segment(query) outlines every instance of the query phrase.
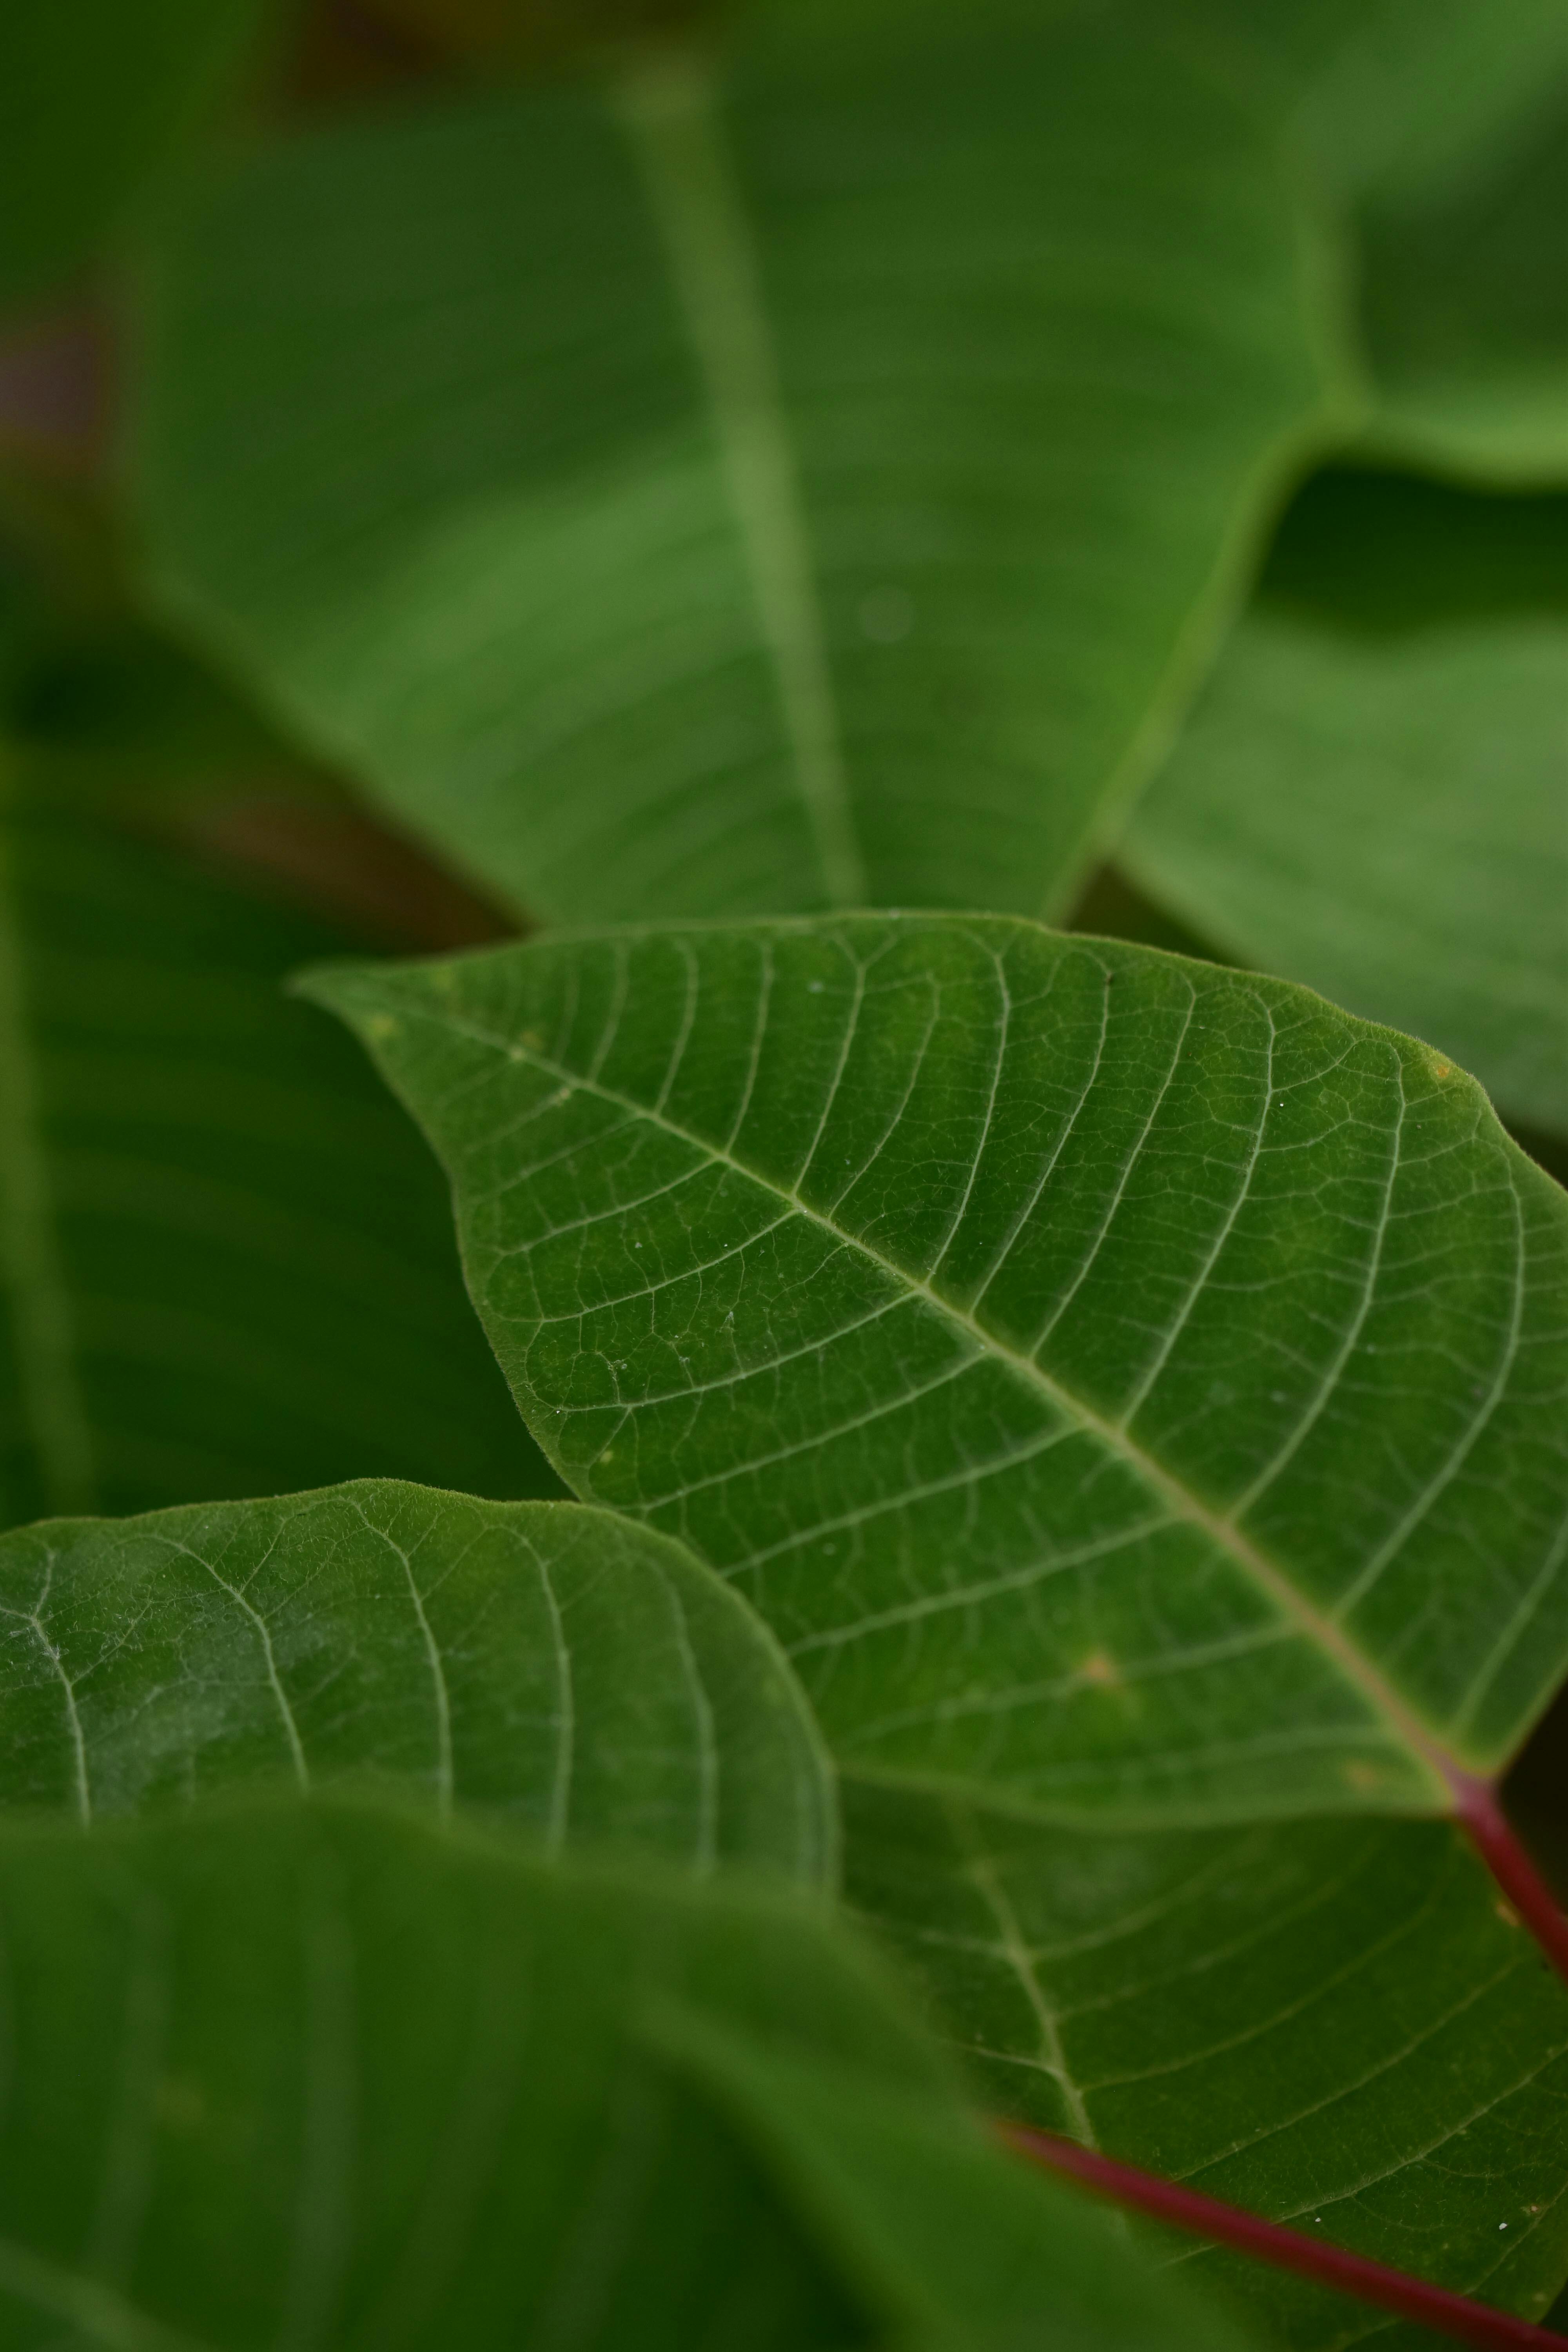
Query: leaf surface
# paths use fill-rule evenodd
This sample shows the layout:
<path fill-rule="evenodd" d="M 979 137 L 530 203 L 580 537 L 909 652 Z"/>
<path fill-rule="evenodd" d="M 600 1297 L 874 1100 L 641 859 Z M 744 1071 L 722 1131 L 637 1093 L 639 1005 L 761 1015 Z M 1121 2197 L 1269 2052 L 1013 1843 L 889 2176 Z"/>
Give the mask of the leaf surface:
<path fill-rule="evenodd" d="M 354 1021 L 453 1175 L 469 1286 L 529 1421 L 578 1490 L 687 1539 L 761 1608 L 795 1663 L 847 1780 L 850 1889 L 923 1969 L 946 2031 L 984 2063 L 989 2097 L 1282 2219 L 1323 2211 L 1326 2234 L 1428 2276 L 1539 2312 L 1567 2263 L 1560 2136 L 1568 1999 L 1447 1822 L 1451 1779 L 1507 1757 L 1561 1680 L 1568 1633 L 1563 1402 L 1568 1203 L 1501 1133 L 1479 1090 L 1436 1054 L 1285 983 L 992 918 L 904 918 L 578 938 L 430 965 L 321 973 L 310 987 Z M 1240 2279 L 1242 2291 L 1312 2352 L 1355 2343 L 1373 2323 L 1332 2297 Z"/>
<path fill-rule="evenodd" d="M 1094 1814 L 1192 1819 L 1345 1804 L 1425 1810 L 1442 1799 L 1440 1748 L 1479 1770 L 1508 1755 L 1557 1684 L 1568 1652 L 1567 1459 L 1560 1414 L 1568 1202 L 1500 1132 L 1478 1089 L 1428 1049 L 1348 1017 L 1289 985 L 994 918 L 874 918 L 579 939 L 437 963 L 322 973 L 310 986 L 355 1022 L 453 1176 L 469 1287 L 529 1421 L 577 1490 L 679 1536 L 742 1584 L 791 1649 L 833 1739 L 863 1764 L 918 1767 Z"/>
<path fill-rule="evenodd" d="M 1321 477 L 1292 510 L 1250 613 L 1225 653 L 1168 765 L 1138 808 L 1117 855 L 1137 882 L 1227 953 L 1308 982 L 1358 1011 L 1417 1033 L 1477 1073 L 1506 1112 L 1540 1129 L 1568 1129 L 1568 847 L 1563 821 L 1563 715 L 1568 709 L 1568 499 L 1489 501 L 1415 483 L 1350 474 Z"/>
<path fill-rule="evenodd" d="M 1364 206 L 1360 225 L 1362 324 L 1380 396 L 1375 438 L 1401 457 L 1507 485 L 1561 480 L 1568 474 L 1568 288 L 1562 262 L 1562 225 L 1568 201 L 1568 43 L 1559 20 L 1558 54 L 1503 134 L 1426 186 L 1393 192 Z"/>
<path fill-rule="evenodd" d="M 947 2340 L 978 2352 L 1026 2339 L 1048 2352 L 1239 2352 L 1242 2336 L 1180 2282 L 1156 2279 L 1109 2219 L 986 2148 L 896 1991 L 853 1942 L 801 1906 L 532 1861 L 519 1847 L 393 1811 L 321 1803 L 214 1811 L 94 1836 L 5 1831 L 0 1858 L 18 2067 L 0 2136 L 0 2312 L 16 2352 L 64 2342 L 162 2352 L 221 2352 L 290 2341 L 359 2352 L 568 2344 L 588 2352 L 853 2352 L 939 2317 Z M 956 2244 L 976 2250 L 962 2304 Z"/>
<path fill-rule="evenodd" d="M 309 1486 L 350 1475 L 413 1472 L 434 1483 L 514 1494 L 560 1491 L 517 1422 L 461 1294 L 440 1187 L 398 1118 L 351 1055 L 281 993 L 281 976 L 301 955 L 347 946 L 351 936 L 226 888 L 184 860 L 16 795 L 0 818 L 0 1523 Z"/>
<path fill-rule="evenodd" d="M 541 1836 L 552 1851 L 586 1838 L 637 1846 L 704 1872 L 735 1860 L 819 1883 L 836 1868 L 835 1795 L 815 1724 L 771 1637 L 738 1598 L 678 1545 L 609 1515 L 554 1502 L 491 1503 L 384 1480 L 270 1500 L 188 1507 L 120 1521 L 55 1521 L 0 1537 L 0 1603 L 9 1633 L 0 1691 L 8 1736 L 0 1763 L 0 1803 L 69 1807 L 83 1821 L 205 1797 L 233 1783 L 279 1778 L 310 1790 L 346 1780 L 393 1780 L 439 1806 L 484 1807 Z"/>
<path fill-rule="evenodd" d="M 1332 1817 L 1139 1834 L 1055 1823 L 849 1773 L 844 1783 L 848 1897 L 918 1974 L 988 2105 L 1437 2284 L 1541 2320 L 1568 2270 L 1568 2200 L 1561 2122 L 1568 2089 L 1568 1998 L 1457 1830 L 1440 1822 Z M 1331 2352 L 1367 2340 L 1414 2347 L 1436 2341 L 1307 2282 L 1210 2248 L 1186 2261 L 1253 2305 L 1279 2341 Z"/>
<path fill-rule="evenodd" d="M 552 918 L 733 914 L 878 901 L 1039 908 L 1069 896 L 1106 793 L 1125 793 L 1224 618 L 1273 484 L 1328 425 L 1318 241 L 1247 96 L 1147 20 L 988 8 L 901 13 L 759 10 L 719 70 L 688 63 L 321 133 L 269 150 L 190 209 L 156 259 L 141 399 L 140 480 L 157 593 L 316 743 L 364 775 L 467 866 Z"/>

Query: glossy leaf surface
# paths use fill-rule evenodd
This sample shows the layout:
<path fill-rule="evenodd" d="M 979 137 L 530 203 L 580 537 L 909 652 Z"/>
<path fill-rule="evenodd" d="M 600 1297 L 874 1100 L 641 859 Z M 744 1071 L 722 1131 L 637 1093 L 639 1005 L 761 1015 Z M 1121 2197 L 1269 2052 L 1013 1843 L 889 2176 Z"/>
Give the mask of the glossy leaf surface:
<path fill-rule="evenodd" d="M 509 1495 L 560 1491 L 521 1430 L 463 1299 L 440 1185 L 401 1118 L 321 1024 L 282 994 L 281 977 L 300 956 L 347 944 L 345 935 L 224 887 L 177 857 L 23 801 L 5 810 L 0 881 L 0 1519 L 12 1524 L 52 1512 L 128 1511 L 210 1496 L 303 1488 L 351 1475 L 414 1472 L 433 1483 Z"/>
<path fill-rule="evenodd" d="M 157 260 L 142 400 L 140 478 L 157 593 L 297 725 L 475 870 L 547 917 L 742 913 L 868 901 L 1041 907 L 1070 893 L 1106 793 L 1126 793 L 1226 614 L 1272 485 L 1326 419 L 1317 241 L 1256 107 L 1166 25 L 994 6 L 962 12 L 759 10 L 720 72 L 689 62 L 317 134 L 272 150 L 191 210 Z"/>
<path fill-rule="evenodd" d="M 1476 1072 L 1507 1114 L 1542 1129 L 1568 1129 L 1568 845 L 1563 821 L 1563 719 L 1568 708 L 1568 499 L 1484 500 L 1396 479 L 1349 475 L 1321 477 L 1287 520 L 1254 607 L 1226 652 L 1168 766 L 1138 808 L 1117 856 L 1141 885 L 1227 953 L 1308 982 L 1361 1013 L 1414 1031 Z"/>
<path fill-rule="evenodd" d="M 910 918 L 585 938 L 437 963 L 321 974 L 312 989 L 354 1020 L 453 1175 L 469 1287 L 531 1423 L 578 1491 L 679 1535 L 738 1581 L 785 1640 L 836 1746 L 860 1763 L 954 1776 L 1084 1813 L 1191 1818 L 1442 1802 L 1438 1743 L 1478 1769 L 1507 1755 L 1557 1684 L 1568 1649 L 1563 1391 L 1568 1201 L 1502 1136 L 1478 1089 L 1438 1055 L 1283 984 L 995 919 Z"/>
<path fill-rule="evenodd" d="M 470 1286 L 526 1413 L 578 1490 L 682 1535 L 752 1597 L 783 1638 L 848 1777 L 850 1888 L 925 1971 L 946 2029 L 985 2064 L 986 2096 L 1281 2219 L 1322 2210 L 1330 2237 L 1536 2312 L 1563 2275 L 1561 2111 L 1568 2000 L 1446 1823 L 1449 1774 L 1500 1760 L 1561 1679 L 1564 1643 L 1563 1197 L 1500 1133 L 1479 1090 L 1436 1055 L 1282 983 L 994 919 L 863 919 L 842 923 L 585 938 L 427 966 L 322 974 L 311 986 L 354 1020 L 453 1173 Z M 1382 2324 L 1315 2290 L 1237 2280 L 1294 2344 L 1330 2352 Z"/>
<path fill-rule="evenodd" d="M 559 1847 L 588 1839 L 637 1846 L 703 1872 L 733 1861 L 820 1883 L 836 1866 L 835 1795 L 814 1723 L 770 1636 L 733 1594 L 679 1546 L 608 1515 L 562 1503 L 491 1503 L 385 1480 L 270 1501 L 196 1506 L 121 1521 L 53 1521 L 0 1538 L 0 1604 L 8 1633 L 1 1687 L 0 1803 L 69 1807 L 84 1822 L 159 1803 L 194 1802 L 232 1784 L 273 1778 L 313 1789 L 342 1780 L 391 1780 L 438 1804 L 492 1810 Z"/>
<path fill-rule="evenodd" d="M 18 2057 L 0 2140 L 0 2315 L 17 2352 L 68 2342 L 169 2352 L 300 2342 L 382 2352 L 563 2343 L 603 2352 L 848 2352 L 931 2326 L 973 2352 L 1026 2340 L 1048 2352 L 1230 2352 L 1241 2337 L 1179 2283 L 1156 2280 L 1105 2217 L 988 2150 L 881 1972 L 800 1907 L 531 1861 L 517 1846 L 389 1811 L 319 1803 L 217 1811 L 95 1836 L 9 1831 L 0 1837 L 0 1880 Z"/>

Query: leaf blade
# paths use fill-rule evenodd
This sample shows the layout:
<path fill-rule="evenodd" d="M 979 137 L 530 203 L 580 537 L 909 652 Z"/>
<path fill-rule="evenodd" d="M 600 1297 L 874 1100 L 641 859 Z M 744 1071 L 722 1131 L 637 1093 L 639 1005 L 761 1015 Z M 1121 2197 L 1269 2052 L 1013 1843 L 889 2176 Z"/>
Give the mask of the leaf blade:
<path fill-rule="evenodd" d="M 1403 1635 L 1407 1591 L 1466 1589 L 1476 1481 L 1501 1445 L 1521 1466 L 1521 1560 L 1500 1581 L 1521 1605 L 1559 1534 L 1555 1455 L 1534 1387 L 1520 1371 L 1527 1257 L 1545 1339 L 1562 1244 L 1555 1192 L 1425 1050 L 1352 1024 L 1279 985 L 1184 965 L 1146 950 L 1052 940 L 1003 919 L 875 919 L 505 950 L 459 965 L 321 978 L 311 992 L 353 1017 L 446 1160 L 459 1195 L 468 1279 L 521 1405 L 570 1477 L 611 1505 L 670 1528 L 746 1587 L 800 1660 L 832 1738 L 960 1778 L 1065 1718 L 1110 1726 L 1132 1684 L 1154 1778 L 1139 1800 L 1096 1782 L 1088 1754 L 1035 1762 L 1065 1802 L 1081 1767 L 1092 1802 L 1159 1803 L 1163 1729 L 1135 1602 L 1101 1658 L 1087 1577 L 1044 1651 L 1056 1680 L 1023 1695 L 1005 1723 L 954 1731 L 964 1715 L 955 1665 L 921 1619 L 987 1607 L 993 1627 L 1030 1625 L 1030 1584 L 1090 1569 L 1102 1549 L 1132 1563 L 1123 1594 L 1163 1558 L 1164 1580 L 1213 1579 L 1214 1612 L 1189 1632 L 1194 1693 L 1220 1721 L 1270 1648 L 1301 1676 L 1299 1726 L 1340 1763 L 1270 1765 L 1267 1727 L 1253 1726 L 1262 1790 L 1421 1808 L 1442 1801 L 1436 1746 L 1475 1766 L 1516 1742 L 1557 1667 L 1557 1638 L 1528 1666 L 1517 1626 L 1483 1682 L 1475 1634 L 1435 1627 L 1414 1661 Z M 1372 1386 L 1405 1449 L 1419 1442 L 1407 1395 L 1378 1355 L 1426 1365 L 1421 1456 L 1373 1503 L 1344 1382 Z M 943 1562 L 973 1486 L 982 1537 L 963 1579 Z M 1256 1383 L 1276 1361 L 1282 1317 L 1310 1358 L 1287 1389 Z M 1331 1325 L 1316 1318 L 1336 1247 L 1349 1247 L 1347 1296 Z M 801 1419 L 783 1454 L 759 1433 L 761 1401 Z M 563 1215 L 581 1164 L 597 1259 Z M 1295 1176 L 1342 1183 L 1327 1225 Z M 1003 1041 L 1005 1002 L 1046 1009 Z M 1451 1338 L 1470 1368 L 1440 1402 Z M 1131 1754 L 1139 1737 L 1118 1723 L 1104 1755 Z"/>
<path fill-rule="evenodd" d="M 82 1823 L 205 1799 L 258 1779 L 316 1788 L 368 1780 L 419 1795 L 443 1813 L 477 1809 L 524 1829 L 552 1852 L 585 1840 L 647 1849 L 700 1875 L 735 1863 L 822 1885 L 837 1870 L 836 1802 L 825 1751 L 791 1674 L 758 1621 L 679 1547 L 605 1515 L 559 1503 L 491 1504 L 388 1481 L 363 1482 L 277 1501 L 188 1507 L 120 1521 L 56 1521 L 0 1538 L 0 1608 L 32 1645 L 8 1655 L 4 1680 L 10 1735 L 0 1768 L 0 1803 L 74 1805 Z"/>
<path fill-rule="evenodd" d="M 163 260 L 140 446 L 159 589 L 183 618 L 474 868 L 554 918 L 742 913 L 848 899 L 1038 907 L 1068 890 L 1103 793 L 1122 793 L 1228 609 L 1272 485 L 1323 432 L 1336 362 L 1317 322 L 1316 239 L 1249 108 L 1148 27 L 1029 26 L 1005 9 L 980 26 L 819 26 L 766 15 L 742 42 L 722 86 L 723 125 L 689 76 L 678 107 L 565 90 L 279 152 L 195 216 Z M 254 399 L 313 419 L 308 441 L 245 427 L 242 471 L 230 436 Z M 308 272 L 292 277 L 262 226 L 280 220 Z M 1176 291 L 1195 254 L 1215 280 L 1187 302 Z M 321 300 L 321 271 L 361 290 L 351 309 Z M 430 308 L 447 320 L 451 355 L 431 360 Z M 955 761 L 975 780 L 962 810 L 950 793 Z"/>
<path fill-rule="evenodd" d="M 1240 2344 L 1221 2315 L 1142 2269 L 1115 2230 L 1065 2192 L 1043 2194 L 983 2144 L 941 2063 L 884 1975 L 854 1941 L 795 1903 L 692 1890 L 677 1879 L 535 1861 L 515 1844 L 387 1808 L 318 1801 L 214 1808 L 179 1822 L 117 1826 L 94 1838 L 6 1828 L 0 1847 L 26 2086 L 0 2135 L 0 2218 L 30 2261 L 147 2317 L 139 2341 L 241 2347 L 293 2325 L 324 2346 L 496 2346 L 565 2329 L 607 2352 L 708 2340 L 786 2351 L 875 2342 L 935 2305 L 963 2345 L 997 2346 L 1019 2307 L 1044 2344 Z M 982 2241 L 993 2194 L 1013 2210 L 1014 2270 L 958 2311 L 922 2244 L 921 2207 L 894 2182 L 895 2263 L 879 2273 L 854 2230 L 822 2231 L 799 2179 L 826 2168 L 792 2067 L 836 2098 L 916 2119 L 931 2143 L 925 2198 L 957 2189 Z M 150 1986 L 159 1999 L 137 2054 L 153 2066 L 129 2116 L 142 2144 L 134 2233 L 96 2282 L 76 2209 L 93 2200 L 121 2078 L 125 2020 Z M 693 2011 L 766 2078 L 761 2104 L 784 2127 L 798 2105 L 795 2177 L 784 2178 L 758 2125 L 655 2054 L 645 2021 L 658 2001 Z M 1059 2243 L 1089 2294 L 1061 2314 L 1048 2250 Z M 0 2279 L 22 2341 L 29 2281 Z M 54 2093 L 47 2132 L 35 2100 Z"/>

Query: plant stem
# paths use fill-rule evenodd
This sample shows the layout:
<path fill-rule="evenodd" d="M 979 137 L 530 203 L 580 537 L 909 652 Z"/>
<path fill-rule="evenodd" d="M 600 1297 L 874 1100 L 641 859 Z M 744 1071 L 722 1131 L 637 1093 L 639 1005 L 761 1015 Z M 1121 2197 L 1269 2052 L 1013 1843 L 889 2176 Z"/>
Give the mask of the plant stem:
<path fill-rule="evenodd" d="M 1532 1934 L 1559 1973 L 1568 1979 L 1568 1919 L 1506 1816 L 1493 1783 L 1449 1767 L 1457 1816 L 1510 1906 Z"/>

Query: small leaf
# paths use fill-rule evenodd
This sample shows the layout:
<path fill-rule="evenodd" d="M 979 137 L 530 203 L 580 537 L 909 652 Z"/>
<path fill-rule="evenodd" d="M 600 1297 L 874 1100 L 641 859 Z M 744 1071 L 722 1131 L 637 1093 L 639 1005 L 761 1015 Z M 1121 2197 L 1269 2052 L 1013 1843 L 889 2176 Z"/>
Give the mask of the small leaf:
<path fill-rule="evenodd" d="M 1359 1012 L 1415 1032 L 1480 1076 L 1507 1114 L 1543 1129 L 1568 1129 L 1568 848 L 1563 823 L 1563 715 L 1568 705 L 1568 500 L 1491 501 L 1412 483 L 1350 475 L 1321 478 L 1292 510 L 1254 607 L 1232 641 L 1167 767 L 1139 807 L 1117 855 L 1136 881 L 1227 953 L 1310 983 Z"/>
<path fill-rule="evenodd" d="M 16 2345 L 72 2340 L 168 2352 L 309 2344 L 320 2352 L 496 2352 L 522 2344 L 605 2352 L 870 2352 L 936 2312 L 964 2352 L 1240 2352 L 1241 2336 L 1179 2280 L 1155 2277 L 1111 2220 L 987 2148 L 882 1972 L 809 1907 L 531 1860 L 518 1845 L 363 1804 L 227 1808 L 99 1834 L 0 1833 L 0 1882 L 16 2054 L 0 2137 L 0 2328 Z M 954 2245 L 1005 2254 L 974 2267 L 958 2307 Z"/>
<path fill-rule="evenodd" d="M 631 1843 L 704 1870 L 735 1860 L 819 1882 L 835 1869 L 835 1797 L 814 1723 L 771 1637 L 731 1591 L 679 1546 L 605 1514 L 563 1503 L 492 1503 L 387 1481 L 364 1482 L 274 1501 L 195 1506 L 121 1521 L 55 1521 L 0 1537 L 0 1610 L 9 1630 L 0 1695 L 8 1736 L 0 1760 L 0 1803 L 70 1806 L 85 1822 L 270 1776 L 317 1788 L 344 1779 L 394 1779 L 437 1802 L 493 1809 L 558 1847 L 585 1838 Z"/>
<path fill-rule="evenodd" d="M 137 442 L 155 593 L 320 747 L 366 777 L 468 866 L 549 917 L 738 913 L 869 901 L 1039 907 L 1069 898 L 1108 790 L 1124 790 L 1221 622 L 1272 485 L 1326 425 L 1334 365 L 1320 327 L 1318 233 L 1249 99 L 1141 14 L 1100 23 L 993 5 L 977 10 L 757 10 L 721 68 L 679 58 L 623 76 L 320 132 L 268 150 L 186 212 L 153 264 Z"/>
<path fill-rule="evenodd" d="M 521 1429 L 461 1296 L 440 1184 L 353 1055 L 281 994 L 280 975 L 302 954 L 346 947 L 345 934 L 224 887 L 180 859 L 19 797 L 0 812 L 0 1524 L 92 1508 L 127 1511 L 226 1494 L 288 1491 L 350 1475 L 415 1471 L 431 1482 L 510 1493 L 560 1491 Z"/>

